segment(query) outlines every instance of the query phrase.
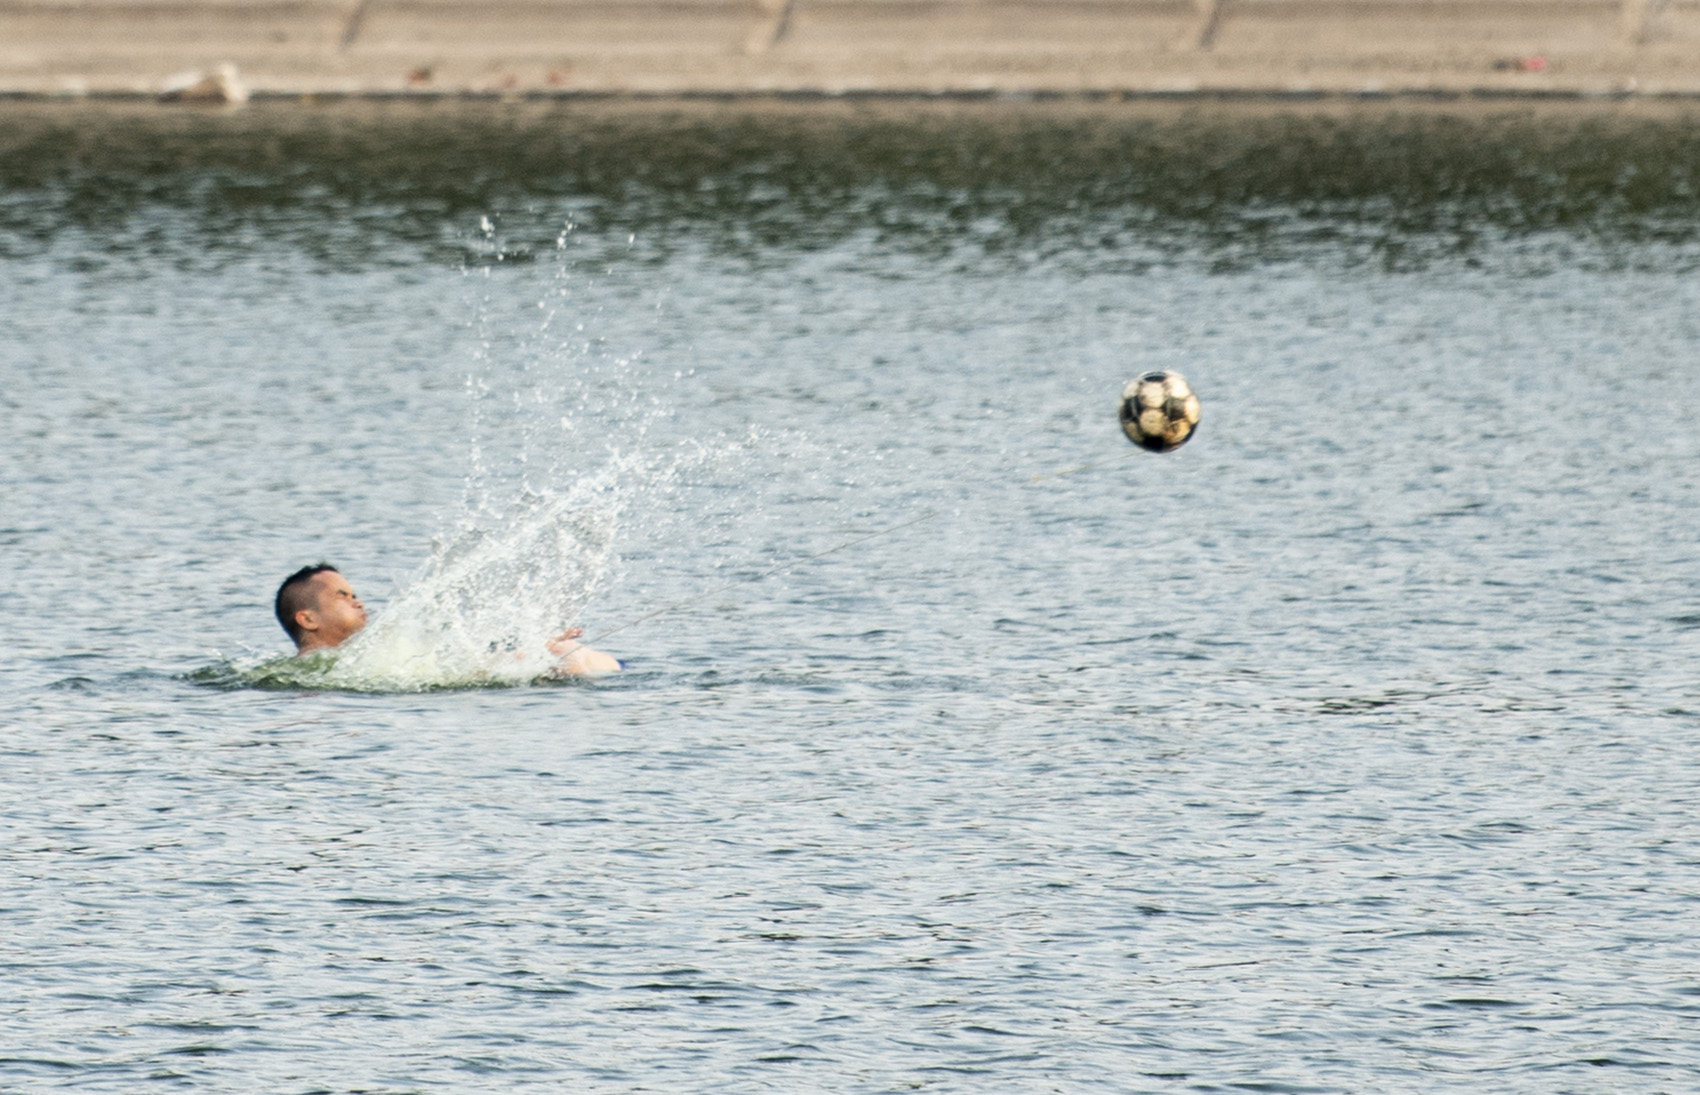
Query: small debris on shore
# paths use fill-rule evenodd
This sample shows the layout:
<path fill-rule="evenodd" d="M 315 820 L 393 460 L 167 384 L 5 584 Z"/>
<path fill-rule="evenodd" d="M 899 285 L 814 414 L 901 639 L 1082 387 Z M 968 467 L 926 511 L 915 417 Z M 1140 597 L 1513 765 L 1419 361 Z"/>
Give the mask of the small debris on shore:
<path fill-rule="evenodd" d="M 248 101 L 248 90 L 241 80 L 235 65 L 223 62 L 212 74 L 204 74 L 197 70 L 177 74 L 167 80 L 157 100 L 170 103 L 239 105 Z"/>
<path fill-rule="evenodd" d="M 1541 72 L 1548 68 L 1548 59 L 1543 55 L 1533 55 L 1528 57 L 1514 58 L 1503 58 L 1495 60 L 1492 66 L 1495 71 Z"/>

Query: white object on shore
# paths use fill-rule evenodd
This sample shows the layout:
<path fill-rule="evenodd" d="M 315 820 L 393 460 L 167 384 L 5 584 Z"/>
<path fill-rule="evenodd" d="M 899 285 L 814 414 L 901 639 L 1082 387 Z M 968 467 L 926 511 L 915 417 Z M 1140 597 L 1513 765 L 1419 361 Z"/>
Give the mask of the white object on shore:
<path fill-rule="evenodd" d="M 242 83 L 235 64 L 221 63 L 212 74 L 204 74 L 197 70 L 180 73 L 167 79 L 158 99 L 162 102 L 240 105 L 249 99 L 247 87 Z"/>

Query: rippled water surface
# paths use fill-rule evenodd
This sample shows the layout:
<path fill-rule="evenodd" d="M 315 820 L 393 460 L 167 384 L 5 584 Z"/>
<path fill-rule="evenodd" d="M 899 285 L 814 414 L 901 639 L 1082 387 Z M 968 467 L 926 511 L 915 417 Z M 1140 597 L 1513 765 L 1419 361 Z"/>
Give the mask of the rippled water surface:
<path fill-rule="evenodd" d="M 132 1092 L 699 1091 L 1693 1091 L 1700 1060 L 1699 762 L 1700 144 L 1688 115 L 1630 108 L 730 105 L 263 107 L 232 115 L 13 104 L 0 119 L 0 659 L 1 1089 Z M 291 679 L 269 599 L 284 573 L 323 556 L 342 567 L 378 622 L 353 678 Z M 1173 455 L 1134 451 L 1115 422 L 1121 384 L 1153 367 L 1182 370 L 1205 401 L 1201 432 Z M 614 679 L 528 684 L 519 656 L 569 622 L 630 664 Z"/>

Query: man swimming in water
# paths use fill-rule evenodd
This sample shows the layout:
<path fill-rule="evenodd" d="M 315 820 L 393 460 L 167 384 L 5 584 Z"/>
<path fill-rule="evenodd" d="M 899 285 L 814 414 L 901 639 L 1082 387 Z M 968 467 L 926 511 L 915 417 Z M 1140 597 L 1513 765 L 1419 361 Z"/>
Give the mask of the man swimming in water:
<path fill-rule="evenodd" d="M 277 618 L 296 646 L 298 657 L 339 646 L 365 627 L 369 615 L 345 578 L 328 562 L 304 567 L 284 580 L 277 592 L 274 605 Z M 560 659 L 555 672 L 570 675 L 596 675 L 619 671 L 622 665 L 611 656 L 576 641 L 583 631 L 574 627 L 547 641 L 548 650 Z"/>
<path fill-rule="evenodd" d="M 284 580 L 276 593 L 275 610 L 277 618 L 296 646 L 299 656 L 336 647 L 365 627 L 368 613 L 344 577 L 328 562 L 304 567 Z"/>

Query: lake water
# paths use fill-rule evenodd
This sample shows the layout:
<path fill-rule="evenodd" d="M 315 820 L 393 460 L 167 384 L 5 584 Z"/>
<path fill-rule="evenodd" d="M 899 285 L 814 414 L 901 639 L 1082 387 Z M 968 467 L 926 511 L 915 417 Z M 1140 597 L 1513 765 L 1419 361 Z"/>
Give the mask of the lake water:
<path fill-rule="evenodd" d="M 1700 131 L 1677 106 L 717 103 L 262 105 L 232 115 L 14 102 L 0 118 L 0 685 L 1 1089 L 120 1092 L 1693 1091 L 1700 1064 L 1700 551 Z M 330 673 L 289 676 L 270 598 L 285 573 L 330 558 L 375 609 L 372 633 Z M 1200 432 L 1174 454 L 1135 451 L 1115 421 L 1121 385 L 1153 368 L 1181 370 L 1204 400 Z M 575 622 L 630 669 L 605 681 L 527 684 L 548 630 Z"/>

